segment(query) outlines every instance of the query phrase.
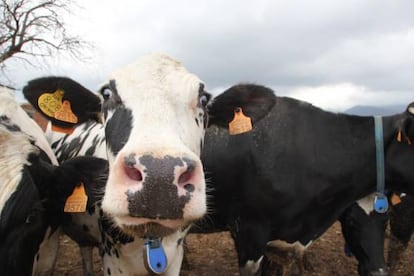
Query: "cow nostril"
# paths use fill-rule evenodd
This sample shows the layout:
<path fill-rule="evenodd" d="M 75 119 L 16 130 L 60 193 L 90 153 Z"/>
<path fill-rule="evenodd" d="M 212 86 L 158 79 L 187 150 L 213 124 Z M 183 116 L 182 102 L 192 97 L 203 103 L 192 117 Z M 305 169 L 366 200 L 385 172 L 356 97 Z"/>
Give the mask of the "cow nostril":
<path fill-rule="evenodd" d="M 181 174 L 178 180 L 178 185 L 179 185 L 186 190 L 186 191 L 191 193 L 192 192 L 195 190 L 195 185 L 188 182 L 193 178 L 194 174 L 194 166 L 189 166 L 186 170 L 186 171 Z"/>
<path fill-rule="evenodd" d="M 185 184 L 183 188 L 187 191 L 191 193 L 192 192 L 196 189 L 195 188 L 193 184 L 187 183 L 189 184 Z"/>
<path fill-rule="evenodd" d="M 184 184 L 188 184 L 187 183 L 191 178 L 193 174 L 193 169 L 188 169 L 183 173 L 181 174 L 178 180 L 178 184 L 180 185 Z"/>
<path fill-rule="evenodd" d="M 124 167 L 126 175 L 131 179 L 137 181 L 142 181 L 143 177 L 142 178 L 142 173 L 137 169 L 134 167 L 126 167 L 128 166 Z"/>

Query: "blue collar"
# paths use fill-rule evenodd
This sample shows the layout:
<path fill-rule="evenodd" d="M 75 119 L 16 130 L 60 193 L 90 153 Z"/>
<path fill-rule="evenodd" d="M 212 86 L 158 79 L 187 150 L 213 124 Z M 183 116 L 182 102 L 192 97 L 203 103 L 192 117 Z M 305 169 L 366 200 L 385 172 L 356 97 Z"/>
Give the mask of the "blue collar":
<path fill-rule="evenodd" d="M 383 125 L 381 116 L 374 116 L 375 127 L 375 131 L 376 153 L 376 164 L 377 180 L 377 184 L 376 195 L 374 201 L 374 208 L 376 212 L 381 213 L 385 213 L 388 209 L 388 202 L 387 198 L 384 193 L 385 185 L 385 175 L 384 154 L 383 131 Z"/>

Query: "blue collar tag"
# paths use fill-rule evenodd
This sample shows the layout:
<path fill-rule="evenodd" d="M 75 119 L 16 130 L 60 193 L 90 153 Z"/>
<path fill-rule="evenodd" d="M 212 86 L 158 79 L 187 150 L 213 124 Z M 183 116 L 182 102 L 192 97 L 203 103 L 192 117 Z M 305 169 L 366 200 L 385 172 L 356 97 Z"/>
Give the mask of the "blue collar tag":
<path fill-rule="evenodd" d="M 374 201 L 374 208 L 377 213 L 386 213 L 388 209 L 388 201 L 386 196 L 382 193 L 376 193 Z"/>
<path fill-rule="evenodd" d="M 144 251 L 144 262 L 147 269 L 152 272 L 156 274 L 159 274 L 164 273 L 167 267 L 167 257 L 164 250 L 160 239 L 147 239 L 145 240 Z"/>

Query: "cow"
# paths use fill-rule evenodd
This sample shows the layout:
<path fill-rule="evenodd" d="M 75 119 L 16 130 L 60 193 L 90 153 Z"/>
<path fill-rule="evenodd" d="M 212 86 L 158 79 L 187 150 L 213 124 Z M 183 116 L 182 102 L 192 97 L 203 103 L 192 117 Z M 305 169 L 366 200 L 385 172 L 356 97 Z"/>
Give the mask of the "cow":
<path fill-rule="evenodd" d="M 358 271 L 359 275 L 372 275 L 374 270 L 379 275 L 388 275 L 388 266 L 384 257 L 384 247 L 385 233 L 388 222 L 388 212 L 378 212 L 374 210 L 375 192 L 357 201 L 350 206 L 340 215 L 339 220 L 341 224 L 342 233 L 346 242 L 345 249 L 345 253 L 349 256 L 355 256 L 358 262 Z"/>
<path fill-rule="evenodd" d="M 203 82 L 195 75 L 187 71 L 181 63 L 163 54 L 148 54 L 135 63 L 122 68 L 111 75 L 108 81 L 99 90 L 99 97 L 102 101 L 103 126 L 96 137 L 76 136 L 77 130 L 86 126 L 79 126 L 72 134 L 68 134 L 54 150 L 67 159 L 80 154 L 92 154 L 104 149 L 109 165 L 109 173 L 101 203 L 95 208 L 99 215 L 101 236 L 100 241 L 101 252 L 103 256 L 105 275 L 161 273 L 168 275 L 179 275 L 183 253 L 183 239 L 192 222 L 204 216 L 207 209 L 204 173 L 200 156 L 206 124 L 222 126 L 232 118 L 234 109 L 241 107 L 251 111 L 253 121 L 260 120 L 266 113 L 267 102 L 274 97 L 272 93 L 256 93 L 239 95 L 230 93 L 210 102 L 210 95 L 205 91 Z M 59 77 L 47 77 L 30 81 L 23 90 L 25 96 L 33 106 L 59 128 L 67 129 L 77 125 L 77 118 L 87 114 L 96 114 L 96 109 L 92 108 L 77 109 L 77 102 L 88 103 L 82 95 L 87 89 L 71 79 Z M 68 111 L 62 116 L 45 102 L 48 97 L 59 110 L 64 109 Z M 84 149 L 87 140 L 94 141 L 92 148 Z"/>
<path fill-rule="evenodd" d="M 414 197 L 407 194 L 396 191 L 388 194 L 389 207 L 389 211 L 385 213 L 378 213 L 373 210 L 373 194 L 358 201 L 346 209 L 339 219 L 341 223 L 343 235 L 347 243 L 346 252 L 349 256 L 354 255 L 358 261 L 358 268 L 360 275 L 366 275 L 370 271 L 381 268 L 385 271 L 389 269 L 390 276 L 396 272 L 398 263 L 400 259 L 407 247 L 414 230 Z M 384 247 L 385 231 L 389 224 L 389 235 L 387 261 L 385 261 L 384 254 Z"/>
<path fill-rule="evenodd" d="M 204 226 L 210 221 L 214 222 L 213 228 L 229 228 L 234 239 L 238 255 L 241 275 L 251 275 L 258 272 L 267 247 L 279 245 L 294 247 L 298 251 L 302 251 L 330 227 L 352 203 L 376 191 L 376 148 L 373 117 L 362 117 L 324 111 L 308 103 L 287 97 L 279 97 L 274 95 L 274 104 L 262 119 L 256 122 L 251 131 L 237 135 L 231 135 L 222 129 L 213 126 L 206 134 L 205 145 L 202 156 L 207 177 L 215 189 L 208 189 L 213 211 L 203 222 Z M 414 136 L 414 103 L 411 103 L 403 113 L 382 117 L 385 161 L 385 178 L 386 188 L 390 190 L 401 188 L 409 193 L 414 193 L 414 172 L 411 165 L 414 160 L 414 148 L 403 140 L 398 142 L 399 134 L 412 140 Z M 230 88 L 223 93 L 232 93 L 239 94 L 263 91 L 274 92 L 267 87 L 251 84 L 241 84 Z M 386 271 L 369 271 L 373 275 L 386 275 Z M 250 112 L 246 110 L 244 114 L 250 118 Z"/>
<path fill-rule="evenodd" d="M 56 239 L 60 224 L 64 218 L 64 206 L 67 198 L 80 183 L 87 186 L 91 183 L 96 183 L 106 171 L 102 170 L 107 162 L 101 159 L 86 157 L 76 158 L 58 166 L 57 161 L 41 129 L 25 112 L 14 99 L 14 95 L 8 90 L 0 88 L 0 208 L 0 266 L 4 275 L 27 275 L 51 272 L 56 256 L 52 253 L 49 260 L 43 257 L 50 253 L 42 249 L 56 246 Z"/>
<path fill-rule="evenodd" d="M 390 268 L 391 274 L 395 273 L 400 259 L 407 247 L 413 233 L 414 229 L 414 196 L 399 192 L 397 192 L 393 195 L 394 199 L 391 209 L 389 213 L 390 223 L 390 235 L 388 247 L 388 253 L 387 262 Z"/>
<path fill-rule="evenodd" d="M 388 212 L 381 213 L 374 210 L 375 192 L 353 203 L 342 213 L 338 219 L 341 225 L 342 233 L 345 240 L 344 253 L 350 257 L 354 256 L 358 262 L 358 275 L 372 275 L 370 271 L 376 271 L 376 275 L 388 275 L 388 267 L 384 257 L 384 242 L 386 226 L 388 221 Z M 276 275 L 303 275 L 306 270 L 313 269 L 312 264 L 306 256 L 306 251 L 298 244 L 292 246 L 279 241 L 267 245 L 266 257 L 269 261 L 262 266 L 262 271 L 276 271 Z"/>

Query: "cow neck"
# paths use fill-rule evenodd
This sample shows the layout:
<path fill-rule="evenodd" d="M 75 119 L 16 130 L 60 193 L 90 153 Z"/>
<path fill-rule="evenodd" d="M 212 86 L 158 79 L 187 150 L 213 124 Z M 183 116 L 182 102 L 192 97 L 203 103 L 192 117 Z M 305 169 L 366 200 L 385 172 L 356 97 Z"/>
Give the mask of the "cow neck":
<path fill-rule="evenodd" d="M 374 121 L 376 152 L 376 166 L 377 180 L 376 195 L 374 201 L 374 208 L 376 212 L 381 213 L 385 213 L 388 209 L 388 202 L 384 192 L 385 188 L 385 176 L 384 153 L 383 130 L 383 124 L 381 116 L 375 116 Z"/>

